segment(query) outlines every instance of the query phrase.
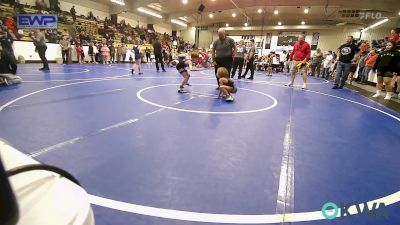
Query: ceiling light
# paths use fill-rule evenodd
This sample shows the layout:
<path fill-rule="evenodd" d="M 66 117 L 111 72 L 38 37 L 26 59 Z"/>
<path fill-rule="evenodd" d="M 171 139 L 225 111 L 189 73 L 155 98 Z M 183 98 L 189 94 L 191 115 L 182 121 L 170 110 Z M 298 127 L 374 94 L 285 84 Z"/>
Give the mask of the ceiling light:
<path fill-rule="evenodd" d="M 124 0 L 111 0 L 111 2 L 121 5 L 125 6 L 123 5 L 125 5 Z"/>
<path fill-rule="evenodd" d="M 229 24 L 228 23 L 224 26 L 229 27 Z"/>
<path fill-rule="evenodd" d="M 183 5 L 184 4 L 187 4 L 188 2 L 188 0 L 182 0 Z"/>
<path fill-rule="evenodd" d="M 400 12 L 398 14 L 400 17 Z"/>
<path fill-rule="evenodd" d="M 209 15 L 209 18 L 213 18 L 214 16 L 211 12 Z"/>
<path fill-rule="evenodd" d="M 301 25 L 305 25 L 305 21 L 301 21 Z"/>
<path fill-rule="evenodd" d="M 279 13 L 279 11 L 278 10 L 274 10 L 273 14 L 274 13 L 276 15 L 280 14 Z"/>
<path fill-rule="evenodd" d="M 304 8 L 304 13 L 307 14 L 309 13 L 309 9 L 307 7 L 305 10 Z"/>
<path fill-rule="evenodd" d="M 247 28 L 248 24 L 247 21 L 245 24 L 244 22 L 244 26 L 246 26 Z"/>
<path fill-rule="evenodd" d="M 186 16 L 182 17 L 179 17 L 179 19 L 184 21 L 187 22 Z"/>
<path fill-rule="evenodd" d="M 262 9 L 258 9 L 257 13 L 258 12 L 260 15 L 262 13 Z"/>
<path fill-rule="evenodd" d="M 281 26 L 282 24 L 283 23 L 279 21 L 278 24 L 278 26 Z"/>
<path fill-rule="evenodd" d="M 195 31 L 196 29 L 196 27 L 192 27 L 192 30 Z"/>
<path fill-rule="evenodd" d="M 385 19 L 384 19 L 380 21 L 378 21 L 378 22 L 374 24 L 369 26 L 366 28 L 360 31 L 363 32 L 364 32 L 370 29 L 380 25 L 388 21 L 389 19 L 387 18 Z"/>
<path fill-rule="evenodd" d="M 169 20 L 173 23 L 174 23 L 181 26 L 187 27 L 187 24 L 179 20 L 173 19 Z"/>
<path fill-rule="evenodd" d="M 236 17 L 236 13 L 232 13 L 232 17 Z"/>
<path fill-rule="evenodd" d="M 163 18 L 162 15 L 159 14 L 155 12 L 145 8 L 141 7 L 139 7 L 138 10 L 139 11 L 152 16 L 159 18 Z"/>

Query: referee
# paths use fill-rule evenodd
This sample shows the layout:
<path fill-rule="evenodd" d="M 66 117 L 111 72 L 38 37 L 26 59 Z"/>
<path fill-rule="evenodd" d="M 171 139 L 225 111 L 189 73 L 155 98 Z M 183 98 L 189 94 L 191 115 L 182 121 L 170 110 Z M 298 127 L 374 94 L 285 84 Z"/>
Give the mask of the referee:
<path fill-rule="evenodd" d="M 34 44 L 41 60 L 43 64 L 43 68 L 42 68 L 38 70 L 45 71 L 49 71 L 49 67 L 48 62 L 45 55 L 47 48 L 45 36 L 42 31 L 36 30 L 35 30 L 34 34 L 31 34 L 30 36 L 33 41 Z"/>
<path fill-rule="evenodd" d="M 233 57 L 236 53 L 236 48 L 235 43 L 233 39 L 226 36 L 225 29 L 221 28 L 218 31 L 219 40 L 218 38 L 213 44 L 212 53 L 212 58 L 214 62 L 215 66 L 215 73 L 217 81 L 217 85 L 219 86 L 219 82 L 216 74 L 219 67 L 224 67 L 228 70 L 228 74 L 232 73 L 231 72 L 233 61 Z"/>

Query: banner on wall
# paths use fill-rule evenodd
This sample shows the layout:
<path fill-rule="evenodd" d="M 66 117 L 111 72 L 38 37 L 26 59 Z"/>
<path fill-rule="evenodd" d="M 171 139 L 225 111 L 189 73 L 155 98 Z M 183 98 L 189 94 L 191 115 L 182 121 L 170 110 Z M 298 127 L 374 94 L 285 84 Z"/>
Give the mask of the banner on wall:
<path fill-rule="evenodd" d="M 320 34 L 319 32 L 314 32 L 316 33 L 313 33 L 311 44 L 311 50 L 316 50 L 318 45 Z"/>
<path fill-rule="evenodd" d="M 306 35 L 306 32 L 278 32 L 278 39 L 277 46 L 295 46 L 293 45 L 297 42 L 299 35 Z"/>
<path fill-rule="evenodd" d="M 272 34 L 273 33 L 266 33 L 266 34 L 265 49 L 269 49 L 271 48 Z"/>
<path fill-rule="evenodd" d="M 19 14 L 17 18 L 17 28 L 20 29 L 57 29 L 58 20 L 58 16 L 55 14 Z"/>

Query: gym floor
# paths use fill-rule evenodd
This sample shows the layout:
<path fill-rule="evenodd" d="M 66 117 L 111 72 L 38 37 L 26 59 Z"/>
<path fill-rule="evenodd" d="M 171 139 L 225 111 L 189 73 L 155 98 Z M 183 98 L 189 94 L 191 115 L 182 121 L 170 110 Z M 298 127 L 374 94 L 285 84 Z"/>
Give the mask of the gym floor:
<path fill-rule="evenodd" d="M 51 73 L 38 72 L 39 64 L 19 65 L 18 75 L 25 81 L 20 85 L 0 88 L 0 136 L 10 142 L 19 150 L 43 163 L 59 166 L 74 175 L 89 193 L 97 225 L 158 224 L 170 225 L 197 224 L 288 224 L 311 225 L 334 224 L 342 225 L 367 224 L 400 224 L 400 150 L 400 114 L 349 89 L 331 90 L 332 84 L 317 78 L 309 78 L 308 90 L 301 90 L 302 79 L 297 76 L 295 89 L 283 86 L 288 80 L 287 75 L 277 74 L 268 79 L 263 73 L 257 73 L 254 81 L 236 80 L 238 91 L 232 104 L 216 98 L 214 70 L 192 71 L 187 95 L 176 93 L 181 78 L 175 68 L 168 68 L 166 73 L 157 73 L 153 65 L 143 65 L 144 74 L 131 76 L 129 64 L 95 65 L 51 65 Z M 328 202 L 351 205 L 372 201 L 385 203 L 388 217 L 350 216 L 327 220 L 321 216 L 321 207 Z M 287 213 L 284 220 L 278 214 Z"/>

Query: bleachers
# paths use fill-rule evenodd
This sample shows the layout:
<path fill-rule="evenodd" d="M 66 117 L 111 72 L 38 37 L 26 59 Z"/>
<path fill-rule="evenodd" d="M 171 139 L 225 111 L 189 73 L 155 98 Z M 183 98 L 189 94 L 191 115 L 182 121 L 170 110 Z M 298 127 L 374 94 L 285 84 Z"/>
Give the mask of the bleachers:
<path fill-rule="evenodd" d="M 104 31 L 100 35 L 99 30 L 104 30 L 105 22 L 103 21 L 98 21 L 90 20 L 86 18 L 82 15 L 77 17 L 74 24 L 72 17 L 69 12 L 63 11 L 58 14 L 59 16 L 59 21 L 57 31 L 57 37 L 51 36 L 46 36 L 47 39 L 51 39 L 54 43 L 58 41 L 63 35 L 67 34 L 71 36 L 76 39 L 79 39 L 79 31 L 84 31 L 86 35 L 91 34 L 92 38 L 91 41 L 101 43 L 105 41 Z M 149 45 L 149 41 L 154 34 L 149 34 L 146 29 L 140 28 L 134 28 L 127 25 L 127 28 L 125 30 L 121 30 L 121 28 L 112 26 L 110 27 L 113 31 L 114 41 L 114 45 L 117 46 L 121 44 L 121 40 L 124 36 L 126 39 L 126 33 L 132 33 L 132 42 L 128 43 L 128 47 L 130 47 L 134 44 L 140 45 L 152 49 L 151 45 Z M 0 20 L 6 17 L 11 18 L 15 18 L 17 10 L 13 10 L 15 9 L 9 5 L 4 3 L 0 3 Z M 17 39 L 24 41 L 31 41 L 31 38 L 29 36 L 30 30 L 24 30 L 22 31 L 18 31 L 21 35 Z M 23 11 L 29 14 L 33 14 L 38 13 L 39 10 L 33 6 L 23 5 Z M 146 36 L 146 41 L 143 41 L 138 37 L 143 34 Z M 156 33 L 157 36 L 163 36 L 159 33 Z M 90 43 L 80 43 L 86 45 Z"/>

